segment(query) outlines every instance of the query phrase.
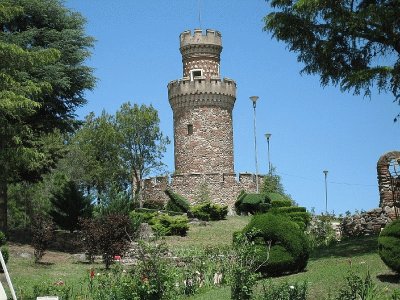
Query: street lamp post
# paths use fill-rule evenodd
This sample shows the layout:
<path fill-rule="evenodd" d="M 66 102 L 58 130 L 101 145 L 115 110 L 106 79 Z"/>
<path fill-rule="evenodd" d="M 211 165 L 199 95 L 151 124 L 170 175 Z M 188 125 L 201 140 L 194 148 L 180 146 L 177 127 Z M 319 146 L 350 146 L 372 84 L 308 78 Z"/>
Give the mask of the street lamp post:
<path fill-rule="evenodd" d="M 268 174 L 271 175 L 271 170 L 272 172 L 271 168 L 270 155 L 270 141 L 271 133 L 266 133 L 265 136 L 267 140 L 267 145 L 268 161 Z"/>
<path fill-rule="evenodd" d="M 325 170 L 323 172 L 325 176 L 325 213 L 328 214 L 327 206 L 328 204 L 328 200 L 327 185 L 327 176 L 328 172 L 329 171 Z"/>
<path fill-rule="evenodd" d="M 250 99 L 251 100 L 253 104 L 254 118 L 253 117 L 254 125 L 254 139 L 255 157 L 256 175 L 256 192 L 259 193 L 259 189 L 258 174 L 258 166 L 257 155 L 257 151 L 256 132 L 256 103 L 259 97 L 257 96 L 251 96 Z"/>

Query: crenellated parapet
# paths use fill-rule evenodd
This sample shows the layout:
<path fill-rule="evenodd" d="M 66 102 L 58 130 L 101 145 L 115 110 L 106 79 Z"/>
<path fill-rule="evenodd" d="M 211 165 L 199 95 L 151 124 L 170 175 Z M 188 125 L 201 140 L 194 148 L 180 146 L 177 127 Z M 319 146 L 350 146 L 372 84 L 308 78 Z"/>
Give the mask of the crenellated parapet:
<path fill-rule="evenodd" d="M 158 177 L 147 179 L 145 181 L 143 193 L 144 201 L 154 201 L 166 203 L 169 199 L 164 192 L 167 189 L 171 189 L 189 200 L 191 204 L 196 204 L 201 193 L 204 193 L 204 187 L 208 192 L 212 202 L 227 205 L 232 209 L 239 193 L 243 190 L 250 193 L 255 192 L 256 188 L 256 178 L 255 174 L 247 173 L 222 173 L 210 172 L 208 173 L 194 173 L 176 174 L 169 176 Z M 258 175 L 259 185 L 262 184 L 264 176 Z"/>
<path fill-rule="evenodd" d="M 170 105 L 174 111 L 183 108 L 191 108 L 199 106 L 216 106 L 224 108 L 230 111 L 232 111 L 236 98 L 236 85 L 235 81 L 227 78 L 221 79 L 199 79 L 191 80 L 187 79 L 171 81 L 168 85 L 168 94 Z"/>
<path fill-rule="evenodd" d="M 195 29 L 192 35 L 190 30 L 185 31 L 180 34 L 180 51 L 184 60 L 189 59 L 195 57 L 206 57 L 213 58 L 219 61 L 220 59 L 220 54 L 222 50 L 222 41 L 220 32 L 214 30 L 208 29 L 204 32 L 200 29 Z"/>

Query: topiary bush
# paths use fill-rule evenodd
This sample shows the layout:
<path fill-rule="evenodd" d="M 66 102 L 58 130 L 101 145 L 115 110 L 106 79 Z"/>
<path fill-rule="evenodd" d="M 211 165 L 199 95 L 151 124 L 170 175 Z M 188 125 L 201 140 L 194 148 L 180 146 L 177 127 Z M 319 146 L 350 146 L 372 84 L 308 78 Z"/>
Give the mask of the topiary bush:
<path fill-rule="evenodd" d="M 170 211 L 187 213 L 189 209 L 190 205 L 188 201 L 182 196 L 176 193 L 171 190 L 168 189 L 164 191 L 167 196 L 169 197 L 169 201 L 168 201 L 166 206 L 166 210 Z"/>
<path fill-rule="evenodd" d="M 295 223 L 286 216 L 278 214 L 267 213 L 265 214 L 259 214 L 254 216 L 242 232 L 254 245 L 257 255 L 257 263 L 259 266 L 258 271 L 265 275 L 279 275 L 297 272 L 304 270 L 307 265 L 309 254 L 309 250 L 308 241 L 302 229 Z"/>
<path fill-rule="evenodd" d="M 149 222 L 152 228 L 158 236 L 168 236 L 172 235 L 185 236 L 189 228 L 188 223 L 188 218 L 185 216 L 170 216 L 166 214 L 159 214 L 151 219 Z"/>
<path fill-rule="evenodd" d="M 378 241 L 379 254 L 384 263 L 391 269 L 396 272 L 400 274 L 400 218 L 387 225 L 382 231 L 379 236 Z"/>
<path fill-rule="evenodd" d="M 192 217 L 197 218 L 201 220 L 207 221 L 211 220 L 214 221 L 222 220 L 226 218 L 228 211 L 228 206 L 224 206 L 217 204 L 213 204 L 209 202 L 207 202 L 191 207 L 188 213 L 189 216 Z"/>
<path fill-rule="evenodd" d="M 282 199 L 280 200 L 271 200 L 271 206 L 272 208 L 285 207 L 290 207 L 292 205 L 292 201 L 288 199 Z"/>
<path fill-rule="evenodd" d="M 247 213 L 255 214 L 255 213 L 268 211 L 268 210 L 270 206 L 270 201 L 267 195 L 268 194 L 257 194 L 253 193 L 249 194 L 245 193 L 241 193 L 238 198 L 238 199 L 235 203 L 235 209 L 238 214 Z"/>

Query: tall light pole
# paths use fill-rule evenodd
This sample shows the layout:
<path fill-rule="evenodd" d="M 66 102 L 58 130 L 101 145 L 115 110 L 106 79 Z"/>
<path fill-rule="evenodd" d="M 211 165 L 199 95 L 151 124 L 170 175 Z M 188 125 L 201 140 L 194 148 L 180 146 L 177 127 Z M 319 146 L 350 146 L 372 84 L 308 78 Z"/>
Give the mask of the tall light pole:
<path fill-rule="evenodd" d="M 328 214 L 327 206 L 328 204 L 328 200 L 327 185 L 327 178 L 328 170 L 324 170 L 323 172 L 325 176 L 325 213 Z"/>
<path fill-rule="evenodd" d="M 267 140 L 268 162 L 268 174 L 271 175 L 271 171 L 273 170 L 271 170 L 270 153 L 270 141 L 271 133 L 266 133 L 265 136 Z"/>
<path fill-rule="evenodd" d="M 256 103 L 259 97 L 257 96 L 251 96 L 250 99 L 251 100 L 253 104 L 254 116 L 254 138 L 255 156 L 256 175 L 256 192 L 259 193 L 258 173 L 258 166 L 257 155 L 257 151 L 256 132 Z"/>

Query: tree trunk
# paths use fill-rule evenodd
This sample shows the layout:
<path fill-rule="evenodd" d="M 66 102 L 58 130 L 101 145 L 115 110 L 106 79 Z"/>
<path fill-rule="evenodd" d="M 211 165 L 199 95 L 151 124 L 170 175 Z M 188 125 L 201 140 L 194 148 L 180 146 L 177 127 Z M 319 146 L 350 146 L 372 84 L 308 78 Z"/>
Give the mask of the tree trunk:
<path fill-rule="evenodd" d="M 7 231 L 7 179 L 4 175 L 6 174 L 3 174 L 3 176 L 0 176 L 0 231 L 3 231 L 5 234 Z"/>

